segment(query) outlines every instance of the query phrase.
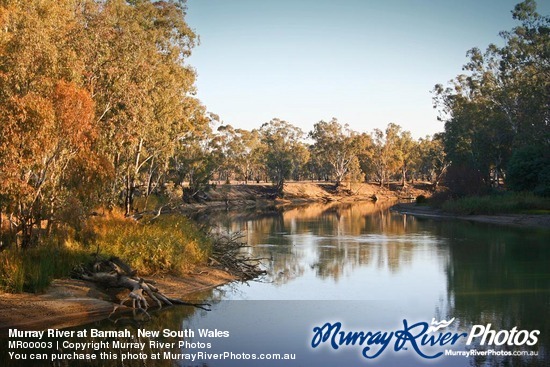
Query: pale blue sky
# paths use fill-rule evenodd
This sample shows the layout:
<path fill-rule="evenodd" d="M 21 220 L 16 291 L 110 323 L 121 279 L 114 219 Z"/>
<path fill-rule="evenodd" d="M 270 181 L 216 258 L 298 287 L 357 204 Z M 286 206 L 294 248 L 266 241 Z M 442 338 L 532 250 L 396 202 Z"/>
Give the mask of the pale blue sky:
<path fill-rule="evenodd" d="M 490 43 L 502 44 L 498 31 L 511 29 L 516 24 L 510 12 L 519 0 L 284 0 L 188 0 L 187 22 L 200 35 L 200 43 L 188 61 L 198 72 L 198 96 L 211 112 L 217 113 L 224 122 L 240 128 L 254 129 L 275 116 L 288 121 L 308 132 L 316 122 L 337 117 L 341 123 L 348 123 L 354 130 L 371 132 L 373 128 L 383 128 L 390 122 L 397 123 L 417 137 L 443 131 L 443 123 L 437 121 L 433 108 L 430 91 L 436 83 L 445 83 L 461 72 L 467 50 L 475 46 L 484 49 Z M 549 15 L 550 0 L 538 0 L 538 12 Z"/>

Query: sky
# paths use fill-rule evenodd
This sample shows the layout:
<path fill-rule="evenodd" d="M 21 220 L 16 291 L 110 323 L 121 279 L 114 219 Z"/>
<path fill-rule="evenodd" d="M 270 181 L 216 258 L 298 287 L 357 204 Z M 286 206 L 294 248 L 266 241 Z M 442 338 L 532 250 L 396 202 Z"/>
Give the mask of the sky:
<path fill-rule="evenodd" d="M 484 50 L 490 43 L 503 44 L 498 32 L 511 29 L 519 23 L 512 19 L 511 11 L 518 0 L 254 0 L 188 0 L 186 21 L 199 36 L 200 42 L 187 62 L 197 70 L 197 95 L 210 112 L 218 114 L 223 122 L 238 128 L 253 129 L 275 117 L 288 121 L 308 133 L 316 122 L 333 118 L 359 132 L 370 132 L 375 128 L 383 129 L 391 122 L 398 124 L 417 138 L 443 131 L 443 122 L 437 121 L 437 112 L 433 108 L 431 91 L 436 83 L 446 83 L 462 72 L 462 67 L 467 61 L 466 52 L 474 46 Z M 550 15 L 550 0 L 538 0 L 538 13 Z"/>

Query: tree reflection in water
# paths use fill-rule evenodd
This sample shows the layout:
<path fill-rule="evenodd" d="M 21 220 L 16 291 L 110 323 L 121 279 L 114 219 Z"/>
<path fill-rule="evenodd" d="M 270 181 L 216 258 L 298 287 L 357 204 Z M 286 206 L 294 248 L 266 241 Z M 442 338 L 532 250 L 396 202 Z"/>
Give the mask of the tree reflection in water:
<path fill-rule="evenodd" d="M 227 222 L 217 221 L 225 231 L 243 231 L 251 247 L 249 251 L 255 256 L 273 259 L 266 265 L 272 280 L 279 288 L 313 270 L 316 277 L 338 282 L 361 268 L 376 268 L 390 274 L 407 273 L 414 262 L 427 260 L 421 255 L 426 252 L 436 253 L 429 261 L 440 261 L 442 274 L 446 279 L 446 298 L 434 302 L 434 317 L 447 318 L 456 317 L 462 329 L 469 330 L 472 325 L 492 323 L 492 330 L 509 330 L 516 326 L 520 330 L 540 330 L 539 343 L 530 349 L 539 350 L 538 358 L 513 358 L 477 357 L 470 360 L 473 365 L 522 365 L 545 366 L 549 359 L 550 307 L 550 247 L 545 243 L 549 237 L 548 230 L 523 229 L 471 223 L 463 221 L 420 219 L 387 211 L 387 206 L 373 203 L 334 204 L 316 204 L 272 212 L 268 215 L 247 217 L 226 215 Z M 520 350 L 513 346 L 502 346 L 504 350 Z M 396 291 L 388 288 L 388 294 Z M 411 271 L 411 278 L 417 275 Z"/>
<path fill-rule="evenodd" d="M 373 263 L 379 268 L 386 268 L 393 272 L 398 272 L 403 265 L 411 262 L 413 254 L 412 248 L 419 237 L 412 238 L 407 234 L 417 232 L 416 221 L 388 211 L 388 204 L 364 202 L 352 204 L 314 204 L 261 214 L 255 213 L 247 214 L 217 213 L 209 217 L 210 222 L 217 224 L 222 230 L 232 232 L 242 232 L 244 236 L 243 240 L 252 246 L 249 250 L 252 256 L 272 259 L 265 264 L 273 282 L 283 284 L 302 275 L 307 267 L 315 270 L 317 276 L 337 280 L 347 273 L 352 272 L 355 267 Z"/>
<path fill-rule="evenodd" d="M 493 330 L 511 330 L 514 326 L 519 330 L 540 330 L 539 341 L 537 346 L 520 348 L 530 350 L 538 350 L 539 354 L 537 358 L 511 358 L 506 361 L 508 366 L 548 366 L 550 338 L 550 248 L 546 242 L 548 232 L 529 229 L 515 229 L 476 224 L 447 222 L 441 230 L 445 231 L 450 249 L 450 261 L 446 270 L 448 280 L 450 313 L 469 325 L 490 323 Z M 504 363 L 497 358 L 476 357 L 476 365 L 496 365 Z M 504 345 L 503 350 L 521 350 L 517 347 Z"/>
<path fill-rule="evenodd" d="M 264 299 L 287 300 L 387 300 L 382 303 L 367 303 L 373 313 L 359 315 L 366 325 L 379 326 L 381 322 L 393 325 L 404 317 L 414 315 L 411 320 L 449 319 L 456 317 L 455 326 L 466 333 L 474 325 L 492 324 L 492 330 L 540 330 L 539 343 L 531 348 L 539 352 L 538 358 L 476 357 L 464 360 L 464 365 L 489 366 L 548 366 L 550 338 L 550 247 L 546 244 L 550 231 L 502 227 L 465 222 L 421 219 L 389 212 L 387 206 L 376 203 L 357 203 L 353 204 L 317 204 L 271 211 L 231 212 L 212 213 L 204 218 L 224 231 L 242 232 L 251 256 L 270 259 L 264 263 L 269 273 L 267 284 L 259 283 L 244 285 L 237 283 L 196 296 L 197 300 L 207 299 L 214 304 L 222 300 L 260 300 Z M 226 316 L 223 306 L 209 314 L 186 307 L 176 307 L 165 311 L 151 313 L 154 319 L 143 325 L 126 325 L 135 332 L 136 328 L 181 330 L 191 323 L 201 325 L 210 318 L 228 318 L 239 324 L 239 314 Z M 266 304 L 249 310 L 243 317 L 264 320 Z M 128 366 L 173 365 L 173 361 L 148 361 L 129 361 Z M 104 330 L 119 330 L 122 325 L 103 322 L 96 326 Z M 500 346 L 497 350 L 521 350 L 513 346 Z M 100 365 L 120 365 L 113 361 L 103 361 Z M 267 322 L 267 329 L 277 327 Z M 81 328 L 96 327 L 90 324 Z"/>

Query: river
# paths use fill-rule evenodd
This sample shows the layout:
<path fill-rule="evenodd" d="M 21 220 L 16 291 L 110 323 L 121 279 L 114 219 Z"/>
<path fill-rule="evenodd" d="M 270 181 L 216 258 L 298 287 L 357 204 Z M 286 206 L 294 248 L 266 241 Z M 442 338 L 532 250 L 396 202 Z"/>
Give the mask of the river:
<path fill-rule="evenodd" d="M 156 330 L 187 331 L 194 336 L 157 338 L 163 342 L 184 342 L 184 348 L 172 344 L 172 360 L 160 353 L 160 361 L 153 360 L 151 355 L 162 350 L 148 344 L 150 338 L 138 338 L 146 343 L 146 357 L 126 361 L 125 365 L 229 366 L 375 366 L 381 365 L 510 366 L 549 366 L 550 360 L 550 231 L 546 229 L 515 228 L 453 220 L 422 219 L 389 211 L 387 205 L 365 202 L 352 204 L 316 204 L 266 212 L 219 212 L 200 217 L 222 231 L 241 232 L 250 256 L 262 259 L 268 274 L 263 278 L 246 283 L 234 283 L 195 296 L 212 302 L 212 311 L 208 312 L 187 307 L 178 307 L 152 312 L 152 320 L 141 322 L 128 318 L 91 324 L 69 330 L 118 330 L 122 328 Z M 424 323 L 431 324 L 433 321 L 452 320 L 450 325 L 432 334 L 447 333 L 458 340 L 423 345 L 420 338 L 399 343 L 398 332 L 419 323 L 408 335 L 419 334 Z M 341 325 L 341 331 L 370 332 L 372 337 L 363 342 L 331 346 L 329 337 L 314 333 L 328 323 L 332 326 Z M 119 365 L 122 354 L 134 351 L 128 348 L 121 351 L 110 350 L 109 356 L 117 355 L 118 360 L 104 361 L 96 365 Z M 218 331 L 217 337 L 198 335 L 206 329 Z M 276 357 L 294 358 L 282 361 L 245 359 Z M 468 356 L 446 355 L 445 350 L 463 353 L 470 351 Z M 480 333 L 467 345 L 468 334 Z M 198 351 L 211 354 L 196 360 Z M 482 334 L 489 332 L 482 346 Z M 95 364 L 90 360 L 79 365 Z M 221 359 L 211 358 L 218 352 Z M 491 332 L 496 336 L 490 344 Z M 25 365 L 20 361 L 12 365 Z"/>

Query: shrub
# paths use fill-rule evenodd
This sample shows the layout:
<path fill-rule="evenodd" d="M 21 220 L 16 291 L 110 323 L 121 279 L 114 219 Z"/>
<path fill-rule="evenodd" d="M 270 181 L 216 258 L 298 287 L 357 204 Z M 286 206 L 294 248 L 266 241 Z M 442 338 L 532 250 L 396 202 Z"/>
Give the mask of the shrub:
<path fill-rule="evenodd" d="M 476 195 L 481 195 L 487 193 L 487 186 L 480 171 L 472 167 L 465 165 L 457 165 L 453 164 L 449 168 L 445 176 L 444 182 L 451 192 L 451 193 L 457 197 Z"/>
<path fill-rule="evenodd" d="M 142 224 L 125 218 L 119 212 L 114 212 L 105 217 L 93 217 L 79 235 L 83 242 L 78 242 L 72 237 L 67 238 L 67 233 L 61 233 L 36 247 L 23 250 L 15 247 L 7 248 L 0 252 L 0 290 L 16 293 L 25 291 L 30 292 L 43 292 L 54 278 L 68 277 L 75 266 L 91 261 L 91 254 L 98 250 L 100 254 L 106 256 L 118 256 L 142 274 L 164 273 L 169 272 L 175 275 L 182 275 L 197 265 L 206 262 L 211 250 L 210 240 L 204 232 L 193 222 L 182 216 L 161 216 L 150 224 Z"/>
<path fill-rule="evenodd" d="M 420 195 L 416 197 L 416 204 L 423 204 L 427 203 L 427 199 L 425 195 Z"/>
<path fill-rule="evenodd" d="M 546 191 L 550 190 L 550 161 L 550 156 L 546 151 L 548 150 L 541 146 L 529 146 L 516 150 L 512 156 L 509 162 L 507 171 L 506 182 L 509 188 L 515 191 L 532 191 L 536 189 L 542 193 Z"/>

